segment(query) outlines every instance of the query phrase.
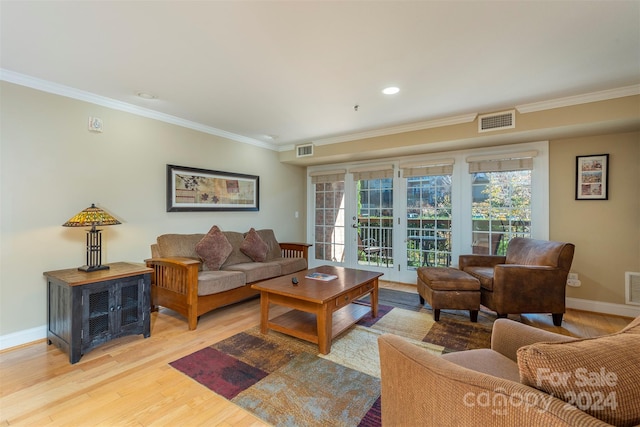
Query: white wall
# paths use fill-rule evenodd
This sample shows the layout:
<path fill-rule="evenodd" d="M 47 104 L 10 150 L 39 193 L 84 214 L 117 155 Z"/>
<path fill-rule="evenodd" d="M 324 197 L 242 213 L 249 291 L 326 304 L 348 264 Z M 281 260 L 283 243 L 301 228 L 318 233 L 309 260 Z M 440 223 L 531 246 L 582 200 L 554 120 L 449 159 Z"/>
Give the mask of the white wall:
<path fill-rule="evenodd" d="M 103 227 L 103 263 L 122 261 L 141 262 L 150 255 L 149 246 L 159 234 L 171 232 L 206 232 L 215 223 L 225 230 L 245 231 L 251 228 L 274 228 L 279 241 L 305 241 L 305 168 L 280 163 L 276 152 L 96 105 L 0 81 L 1 108 L 0 161 L 0 337 L 15 339 L 26 331 L 41 335 L 46 324 L 46 284 L 42 272 L 84 265 L 86 229 L 61 227 L 66 220 L 92 203 L 102 207 L 122 221 L 123 225 Z M 168 164 L 256 175 L 260 176 L 260 212 L 166 212 L 166 168 Z M 104 133 L 92 133 L 87 130 L 88 116 L 101 117 L 104 123 Z M 294 211 L 300 211 L 300 218 L 294 219 Z"/>

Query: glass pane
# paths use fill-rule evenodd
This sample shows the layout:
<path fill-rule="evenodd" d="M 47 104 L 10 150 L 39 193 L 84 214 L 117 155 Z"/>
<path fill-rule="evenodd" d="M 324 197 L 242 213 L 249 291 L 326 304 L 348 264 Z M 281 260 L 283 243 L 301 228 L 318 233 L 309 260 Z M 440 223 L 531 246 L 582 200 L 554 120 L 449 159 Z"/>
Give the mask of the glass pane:
<path fill-rule="evenodd" d="M 451 223 L 452 216 L 451 193 L 451 175 L 446 175 L 434 176 L 412 177 L 407 178 L 407 269 L 415 269 L 421 266 L 449 266 L 451 262 Z"/>
<path fill-rule="evenodd" d="M 514 237 L 531 237 L 531 171 L 509 171 L 505 172 L 472 173 L 472 193 L 473 197 L 472 210 L 472 253 L 479 254 L 505 255 L 508 242 Z"/>
<path fill-rule="evenodd" d="M 388 177 L 383 179 L 361 180 L 357 181 L 358 207 L 358 265 L 371 265 L 389 267 L 393 266 L 392 237 L 393 221 L 393 179 Z"/>
<path fill-rule="evenodd" d="M 335 181 L 337 182 L 315 184 L 315 209 L 314 213 L 315 235 L 315 258 L 319 260 L 324 260 L 336 262 L 344 262 L 345 227 L 344 204 L 344 181 Z"/>

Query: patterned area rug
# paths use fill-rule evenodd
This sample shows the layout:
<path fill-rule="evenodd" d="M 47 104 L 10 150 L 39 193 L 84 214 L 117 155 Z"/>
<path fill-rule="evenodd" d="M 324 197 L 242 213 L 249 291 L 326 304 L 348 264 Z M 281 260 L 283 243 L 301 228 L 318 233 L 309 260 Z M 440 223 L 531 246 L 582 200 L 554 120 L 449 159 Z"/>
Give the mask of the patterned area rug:
<path fill-rule="evenodd" d="M 276 426 L 380 426 L 380 370 L 377 339 L 380 334 L 389 333 L 399 335 L 435 354 L 477 348 L 488 348 L 494 318 L 480 311 L 478 323 L 470 323 L 468 312 L 448 310 L 442 311 L 439 322 L 433 322 L 432 311 L 428 305 L 420 306 L 417 294 L 380 288 L 378 318 L 373 318 L 369 315 L 333 341 L 329 355 L 320 355 L 316 345 L 272 331 L 265 335 L 261 334 L 257 326 L 173 362 L 172 366 L 220 395 L 251 412 L 266 422 Z"/>

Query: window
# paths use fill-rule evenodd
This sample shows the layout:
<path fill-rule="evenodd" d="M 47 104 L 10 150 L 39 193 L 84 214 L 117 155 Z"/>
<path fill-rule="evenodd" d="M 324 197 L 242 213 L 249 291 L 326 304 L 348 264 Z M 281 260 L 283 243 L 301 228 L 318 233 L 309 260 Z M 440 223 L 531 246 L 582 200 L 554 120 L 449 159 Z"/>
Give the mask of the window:
<path fill-rule="evenodd" d="M 344 261 L 345 241 L 345 231 L 344 180 L 345 170 L 340 171 L 322 172 L 311 174 L 315 197 L 314 217 L 315 235 L 315 259 L 320 260 L 339 262 Z"/>
<path fill-rule="evenodd" d="M 472 185 L 472 252 L 476 254 L 505 255 L 508 242 L 514 237 L 531 237 L 531 206 L 533 157 L 524 157 L 518 159 L 482 160 L 470 161 L 469 169 L 471 173 Z M 534 153 L 524 153 L 523 156 L 532 156 Z"/>
<path fill-rule="evenodd" d="M 320 170 L 331 166 L 310 167 L 309 209 L 315 212 L 308 216 L 309 241 L 314 244 L 310 265 L 314 266 L 336 262 L 351 268 L 361 268 L 384 272 L 386 280 L 415 283 L 416 269 L 422 266 L 457 266 L 459 256 L 472 253 L 505 254 L 509 241 L 515 237 L 549 238 L 549 186 L 548 141 L 535 142 L 410 156 L 370 163 L 336 164 L 332 168 L 345 168 L 332 175 Z"/>
<path fill-rule="evenodd" d="M 356 189 L 358 206 L 357 211 L 358 223 L 358 264 L 389 267 L 393 266 L 393 218 L 394 212 L 393 189 L 393 168 L 380 167 L 373 170 L 367 168 L 350 170 L 354 175 L 354 180 L 356 184 Z"/>
<path fill-rule="evenodd" d="M 453 159 L 442 165 L 435 165 L 424 166 L 417 164 L 402 165 L 403 175 L 407 179 L 406 186 L 407 225 L 406 229 L 407 269 L 415 269 L 421 266 L 450 266 L 452 256 L 452 185 Z"/>

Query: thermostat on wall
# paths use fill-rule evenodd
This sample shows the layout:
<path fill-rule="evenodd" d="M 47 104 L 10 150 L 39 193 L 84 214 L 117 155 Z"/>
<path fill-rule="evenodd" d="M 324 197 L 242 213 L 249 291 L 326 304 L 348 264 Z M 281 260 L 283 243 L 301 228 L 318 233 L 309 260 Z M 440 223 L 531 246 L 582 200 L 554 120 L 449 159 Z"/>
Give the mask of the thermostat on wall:
<path fill-rule="evenodd" d="M 102 132 L 103 130 L 103 124 L 102 119 L 96 117 L 92 117 L 90 116 L 88 120 L 88 130 L 96 132 Z"/>

